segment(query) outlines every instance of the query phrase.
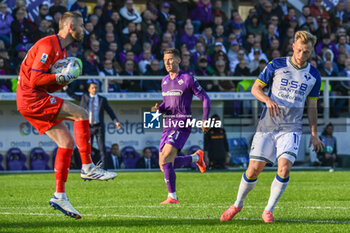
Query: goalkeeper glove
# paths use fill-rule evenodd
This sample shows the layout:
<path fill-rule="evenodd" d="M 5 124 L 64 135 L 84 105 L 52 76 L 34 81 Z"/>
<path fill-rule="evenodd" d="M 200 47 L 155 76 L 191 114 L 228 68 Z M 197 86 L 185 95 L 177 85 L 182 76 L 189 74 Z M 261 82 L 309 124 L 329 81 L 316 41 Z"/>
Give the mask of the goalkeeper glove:
<path fill-rule="evenodd" d="M 59 73 L 61 74 L 56 74 L 56 82 L 60 85 L 67 85 L 74 81 L 79 76 L 75 76 L 71 74 L 67 74 Z"/>
<path fill-rule="evenodd" d="M 61 73 L 57 74 L 56 75 L 56 82 L 61 85 L 67 85 L 74 81 L 74 80 L 78 78 L 78 77 L 81 73 L 81 70 L 79 65 L 74 64 L 74 62 L 70 63 L 69 63 L 67 67 L 63 69 Z M 81 60 L 80 63 L 81 65 Z"/>

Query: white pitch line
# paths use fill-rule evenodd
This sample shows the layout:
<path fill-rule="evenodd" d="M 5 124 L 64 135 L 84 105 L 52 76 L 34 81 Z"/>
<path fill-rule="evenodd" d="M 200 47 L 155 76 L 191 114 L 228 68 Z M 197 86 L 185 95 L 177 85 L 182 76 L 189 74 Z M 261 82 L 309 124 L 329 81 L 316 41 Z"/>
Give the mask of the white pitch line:
<path fill-rule="evenodd" d="M 218 220 L 219 222 L 219 217 L 207 217 L 203 218 L 199 217 L 186 217 L 170 216 L 164 217 L 166 216 L 153 216 L 131 215 L 109 214 L 101 214 L 103 215 L 95 214 L 84 214 L 83 217 L 113 217 L 132 218 L 153 219 L 160 219 L 164 218 L 171 219 L 178 219 L 199 220 Z M 288 219 L 290 220 L 284 219 L 279 219 L 281 220 L 276 220 L 276 222 L 289 222 L 310 223 L 316 223 L 337 224 L 350 224 L 350 221 L 345 221 L 325 220 L 321 220 L 299 219 Z M 0 215 L 19 215 L 40 216 L 57 216 L 61 214 L 38 213 L 16 213 L 4 212 L 0 212 Z M 234 224 L 235 220 L 247 221 L 262 221 L 262 219 L 258 218 L 237 218 L 231 222 L 233 222 Z"/>

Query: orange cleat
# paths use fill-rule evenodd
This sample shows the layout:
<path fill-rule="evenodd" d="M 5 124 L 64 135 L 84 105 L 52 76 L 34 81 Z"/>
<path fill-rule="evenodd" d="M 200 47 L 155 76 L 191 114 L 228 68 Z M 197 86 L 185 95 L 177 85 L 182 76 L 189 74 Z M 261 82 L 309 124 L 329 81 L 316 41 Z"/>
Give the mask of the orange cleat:
<path fill-rule="evenodd" d="M 206 165 L 204 161 L 204 152 L 202 150 L 198 150 L 194 153 L 198 155 L 199 159 L 196 163 L 201 173 L 204 173 L 206 170 Z"/>
<path fill-rule="evenodd" d="M 164 201 L 159 204 L 179 204 L 179 201 L 178 200 L 171 197 L 169 197 Z"/>
<path fill-rule="evenodd" d="M 264 210 L 263 215 L 262 213 L 262 218 L 265 223 L 270 223 L 274 222 L 274 218 L 272 212 L 267 210 Z"/>
<path fill-rule="evenodd" d="M 240 212 L 243 207 L 244 206 L 240 207 L 238 207 L 233 205 L 225 211 L 221 216 L 220 221 L 231 221 L 236 214 Z"/>

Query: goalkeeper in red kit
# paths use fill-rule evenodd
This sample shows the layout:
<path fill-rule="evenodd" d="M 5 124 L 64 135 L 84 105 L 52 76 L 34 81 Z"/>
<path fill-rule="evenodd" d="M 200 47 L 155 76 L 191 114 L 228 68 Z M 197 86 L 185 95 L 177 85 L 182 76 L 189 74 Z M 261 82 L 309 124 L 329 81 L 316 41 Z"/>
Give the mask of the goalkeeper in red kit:
<path fill-rule="evenodd" d="M 56 187 L 55 192 L 49 203 L 54 208 L 73 218 L 80 219 L 81 215 L 70 203 L 65 192 L 65 183 L 67 179 L 72 154 L 74 146 L 74 141 L 69 131 L 62 121 L 65 120 L 70 120 L 74 121 L 74 138 L 80 153 L 82 163 L 81 178 L 87 180 L 107 180 L 115 178 L 117 174 L 112 172 L 108 172 L 93 164 L 91 158 L 90 131 L 87 111 L 81 107 L 70 102 L 48 94 L 61 89 L 76 79 L 81 74 L 81 67 L 76 67 L 68 65 L 67 69 L 63 69 L 61 74 L 51 74 L 50 69 L 55 63 L 58 60 L 67 58 L 67 54 L 66 47 L 73 42 L 82 42 L 84 35 L 84 24 L 82 16 L 78 13 L 74 12 L 65 12 L 59 23 L 59 30 L 58 34 L 45 37 L 39 40 L 28 52 L 20 68 L 17 92 L 17 109 L 23 116 L 27 120 L 37 129 L 40 134 L 46 133 L 58 146 L 54 167 L 55 173 Z"/>

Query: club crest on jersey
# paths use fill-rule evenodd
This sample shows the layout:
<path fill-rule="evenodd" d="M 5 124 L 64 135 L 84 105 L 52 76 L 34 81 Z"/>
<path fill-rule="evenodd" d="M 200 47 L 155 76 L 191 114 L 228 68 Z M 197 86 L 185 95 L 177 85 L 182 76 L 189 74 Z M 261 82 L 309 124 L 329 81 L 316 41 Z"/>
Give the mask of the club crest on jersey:
<path fill-rule="evenodd" d="M 311 78 L 311 76 L 307 74 L 304 75 L 304 76 L 307 81 L 309 81 Z"/>
<path fill-rule="evenodd" d="M 56 101 L 55 97 L 51 97 L 50 100 L 51 105 L 52 104 L 56 103 Z"/>
<path fill-rule="evenodd" d="M 178 82 L 179 85 L 182 85 L 184 82 L 181 78 Z"/>
<path fill-rule="evenodd" d="M 44 53 L 43 53 L 41 58 L 40 61 L 42 63 L 46 63 L 47 57 L 48 59 L 48 54 Z"/>

